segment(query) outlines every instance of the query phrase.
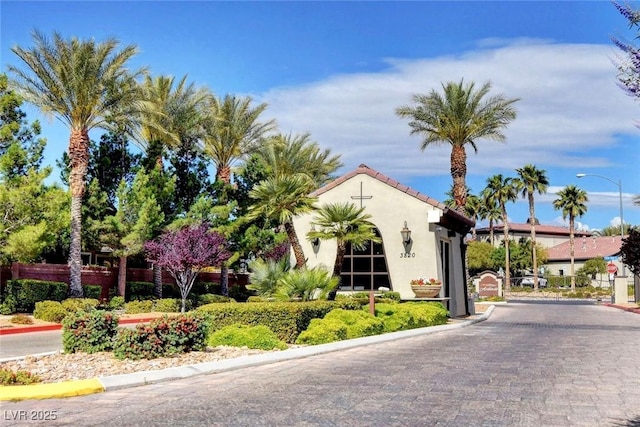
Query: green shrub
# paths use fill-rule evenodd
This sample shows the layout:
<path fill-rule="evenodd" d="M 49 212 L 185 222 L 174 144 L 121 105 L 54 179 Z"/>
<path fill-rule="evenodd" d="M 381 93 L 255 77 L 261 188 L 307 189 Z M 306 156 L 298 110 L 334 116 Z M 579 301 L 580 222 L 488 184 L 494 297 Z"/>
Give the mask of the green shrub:
<path fill-rule="evenodd" d="M 85 298 L 100 300 L 100 299 L 102 292 L 102 287 L 98 285 L 84 285 L 83 288 L 83 293 Z"/>
<path fill-rule="evenodd" d="M 114 338 L 118 330 L 118 319 L 110 312 L 99 310 L 94 310 L 89 312 L 81 311 L 69 314 L 62 322 L 63 328 L 63 348 L 66 353 L 84 352 L 88 353 L 92 353 L 112 350 Z"/>
<path fill-rule="evenodd" d="M 384 325 L 382 320 L 378 319 L 364 311 L 358 311 L 339 309 L 334 309 L 322 319 L 314 319 L 307 330 L 301 333 L 296 342 L 300 344 L 319 344 L 339 340 L 357 338 L 367 336 L 376 335 L 384 332 Z"/>
<path fill-rule="evenodd" d="M 153 311 L 167 313 L 171 313 L 180 312 L 181 305 L 181 301 L 178 299 L 165 298 L 153 301 Z"/>
<path fill-rule="evenodd" d="M 125 298 L 127 302 L 132 301 L 148 300 L 153 298 L 153 290 L 154 284 L 150 282 L 132 282 L 126 282 Z"/>
<path fill-rule="evenodd" d="M 62 307 L 68 312 L 86 311 L 90 311 L 97 308 L 99 304 L 98 299 L 86 298 L 70 298 L 65 300 L 61 302 Z"/>
<path fill-rule="evenodd" d="M 190 294 L 198 295 L 211 294 L 221 294 L 221 286 L 219 283 L 211 282 L 203 282 L 197 281 L 193 286 Z M 179 296 L 179 289 L 178 294 Z"/>
<path fill-rule="evenodd" d="M 165 298 L 181 298 L 180 291 L 178 287 L 176 285 L 172 284 L 163 284 L 162 287 L 162 297 Z"/>
<path fill-rule="evenodd" d="M 9 295 L 5 297 L 3 302 L 0 306 L 0 314 L 5 315 L 9 315 L 17 312 L 17 303 L 16 299 L 13 295 Z"/>
<path fill-rule="evenodd" d="M 347 339 L 347 325 L 339 320 L 333 319 L 328 320 L 322 319 L 312 319 L 307 330 L 303 331 L 297 338 L 296 343 L 301 344 L 315 345 L 338 341 Z"/>
<path fill-rule="evenodd" d="M 200 306 L 208 304 L 217 303 L 237 302 L 229 297 L 221 295 L 212 294 L 208 294 L 198 295 L 197 300 L 196 306 Z"/>
<path fill-rule="evenodd" d="M 340 309 L 336 309 L 328 313 L 323 320 L 336 320 L 342 322 L 347 325 L 347 338 L 349 339 L 380 334 L 384 332 L 384 324 L 381 320 L 364 311 L 357 311 Z"/>
<path fill-rule="evenodd" d="M 32 318 L 25 314 L 20 313 L 15 315 L 10 318 L 10 323 L 15 324 L 29 325 L 34 323 Z"/>
<path fill-rule="evenodd" d="M 131 314 L 148 313 L 154 311 L 154 301 L 150 300 L 143 300 L 139 301 L 132 301 L 125 303 L 124 308 L 126 314 Z"/>
<path fill-rule="evenodd" d="M 204 313 L 189 313 L 171 317 L 166 316 L 147 324 L 138 324 L 135 329 L 120 329 L 115 339 L 113 352 L 115 357 L 119 359 L 151 359 L 194 350 L 202 350 L 206 348 L 206 339 L 210 324 L 209 316 Z"/>
<path fill-rule="evenodd" d="M 9 385 L 27 385 L 37 383 L 41 381 L 39 377 L 30 373 L 32 372 L 22 370 L 14 371 L 7 368 L 0 368 L 0 385 L 6 386 Z"/>
<path fill-rule="evenodd" d="M 409 329 L 438 325 L 447 323 L 447 311 L 441 303 L 433 302 L 408 302 L 400 304 L 376 304 L 376 317 L 380 318 L 383 322 L 385 332 L 390 332 Z"/>
<path fill-rule="evenodd" d="M 309 302 L 261 302 L 241 304 L 237 303 L 207 304 L 196 309 L 211 314 L 214 331 L 234 324 L 239 324 L 252 326 L 263 325 L 269 327 L 283 342 L 294 343 L 298 335 L 308 327 L 311 319 L 323 317 L 334 308 L 349 308 L 349 303 L 341 301 L 313 301 Z M 360 309 L 361 305 L 357 304 L 355 308 Z"/>
<path fill-rule="evenodd" d="M 124 297 L 120 296 L 112 296 L 110 300 L 108 305 L 110 310 L 118 310 L 123 309 L 125 305 L 125 301 Z"/>
<path fill-rule="evenodd" d="M 11 280 L 7 281 L 7 285 L 5 291 L 5 300 L 12 297 L 15 302 L 14 312 L 20 312 L 24 313 L 33 311 L 35 307 L 35 303 L 41 301 L 61 301 L 67 298 L 68 290 L 68 285 L 65 283 L 27 279 L 19 279 L 17 280 Z"/>
<path fill-rule="evenodd" d="M 267 326 L 261 325 L 256 326 L 232 325 L 223 328 L 211 334 L 207 341 L 208 345 L 213 347 L 221 345 L 239 347 L 246 347 L 252 349 L 258 349 L 267 350 L 278 349 L 282 350 L 288 348 L 287 344 L 280 340 Z"/>
<path fill-rule="evenodd" d="M 68 313 L 65 309 L 60 302 L 54 301 L 41 301 L 35 303 L 35 308 L 33 312 L 34 318 L 49 322 L 53 322 L 58 323 L 62 321 Z"/>

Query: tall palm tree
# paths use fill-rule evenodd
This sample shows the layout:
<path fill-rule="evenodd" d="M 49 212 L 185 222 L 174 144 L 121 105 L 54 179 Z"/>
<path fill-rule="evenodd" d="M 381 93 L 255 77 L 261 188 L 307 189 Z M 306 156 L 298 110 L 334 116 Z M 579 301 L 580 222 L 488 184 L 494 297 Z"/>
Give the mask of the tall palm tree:
<path fill-rule="evenodd" d="M 303 250 L 293 224 L 293 218 L 298 215 L 304 214 L 312 211 L 317 198 L 308 196 L 313 189 L 313 183 L 309 178 L 302 174 L 272 176 L 261 182 L 248 193 L 255 201 L 249 211 L 248 218 L 254 219 L 260 216 L 276 220 L 284 227 L 296 259 L 296 268 L 303 268 L 306 262 Z"/>
<path fill-rule="evenodd" d="M 487 186 L 483 191 L 483 195 L 486 200 L 499 206 L 502 218 L 505 250 L 505 288 L 508 292 L 510 288 L 510 282 L 511 278 L 510 273 L 509 232 L 509 228 L 508 217 L 506 207 L 506 203 L 517 199 L 518 192 L 516 184 L 513 178 L 508 177 L 504 177 L 500 174 L 487 178 Z"/>
<path fill-rule="evenodd" d="M 302 268 L 305 264 L 304 253 L 293 226 L 292 218 L 297 215 L 306 213 L 314 209 L 315 198 L 307 196 L 314 190 L 330 180 L 332 175 L 341 165 L 338 155 L 331 155 L 330 150 L 321 150 L 316 142 L 311 141 L 309 134 L 295 135 L 286 135 L 278 134 L 270 138 L 256 153 L 265 166 L 268 178 L 257 185 L 248 195 L 257 200 L 250 210 L 250 219 L 262 213 L 268 218 L 278 220 L 284 227 L 287 234 L 296 259 L 296 268 Z"/>
<path fill-rule="evenodd" d="M 11 49 L 24 62 L 24 69 L 9 65 L 9 69 L 15 76 L 14 83 L 17 91 L 24 99 L 39 108 L 43 113 L 54 116 L 70 128 L 69 152 L 70 164 L 69 182 L 72 200 L 71 206 L 70 267 L 70 295 L 77 298 L 83 295 L 81 280 L 81 212 L 89 155 L 89 130 L 96 128 L 125 127 L 136 115 L 136 111 L 140 106 L 139 90 L 135 79 L 143 74 L 143 69 L 131 73 L 126 64 L 139 50 L 132 44 L 118 51 L 119 42 L 112 38 L 100 43 L 90 40 L 82 40 L 77 38 L 65 39 L 55 31 L 51 40 L 38 31 L 33 31 L 35 46 L 27 49 L 17 46 Z"/>
<path fill-rule="evenodd" d="M 554 209 L 562 211 L 563 219 L 569 218 L 570 244 L 570 258 L 571 262 L 570 270 L 571 290 L 575 291 L 574 242 L 575 218 L 584 215 L 587 211 L 587 205 L 588 199 L 586 191 L 580 189 L 574 185 L 569 185 L 557 193 L 559 198 L 553 201 Z"/>
<path fill-rule="evenodd" d="M 263 103 L 253 107 L 251 97 L 239 98 L 233 95 L 227 95 L 222 99 L 212 95 L 207 110 L 208 118 L 203 141 L 203 152 L 213 163 L 216 169 L 215 176 L 216 181 L 220 181 L 227 186 L 231 183 L 231 167 L 233 162 L 241 159 L 257 150 L 266 134 L 276 127 L 275 119 L 264 122 L 259 121 L 260 117 L 267 108 L 267 104 Z M 228 294 L 228 263 L 223 263 L 221 267 L 221 288 L 224 295 Z M 223 198 L 222 203 L 226 203 L 226 191 L 222 191 Z"/>
<path fill-rule="evenodd" d="M 529 206 L 529 219 L 531 234 L 534 291 L 538 291 L 538 269 L 536 243 L 536 224 L 537 220 L 535 216 L 535 212 L 534 193 L 542 194 L 546 193 L 549 182 L 545 170 L 537 169 L 533 164 L 528 164 L 523 167 L 516 169 L 518 176 L 517 184 L 523 197 L 527 197 Z"/>
<path fill-rule="evenodd" d="M 355 204 L 348 202 L 342 203 L 331 203 L 321 206 L 312 221 L 313 225 L 319 227 L 319 230 L 313 230 L 307 233 L 307 239 L 312 240 L 317 238 L 323 240 L 336 240 L 337 250 L 333 270 L 333 276 L 339 279 L 341 275 L 342 266 L 348 242 L 352 244 L 355 249 L 364 249 L 370 241 L 378 242 L 382 240 L 374 233 L 374 225 L 370 221 L 371 215 L 364 213 L 365 208 L 358 208 Z M 329 292 L 329 299 L 334 300 L 339 281 L 337 286 Z"/>
<path fill-rule="evenodd" d="M 206 156 L 210 158 L 216 169 L 216 180 L 220 180 L 226 184 L 231 183 L 231 167 L 233 162 L 241 159 L 253 152 L 259 147 L 265 135 L 276 127 L 275 119 L 264 122 L 259 121 L 261 114 L 267 109 L 267 104 L 263 103 L 256 106 L 251 106 L 252 101 L 250 97 L 241 98 L 231 95 L 227 95 L 221 100 L 214 96 L 211 100 L 208 111 L 209 119 L 203 143 L 203 150 Z"/>
<path fill-rule="evenodd" d="M 421 151 L 431 145 L 450 144 L 452 148 L 450 159 L 450 169 L 454 187 L 453 194 L 457 210 L 462 212 L 466 203 L 466 185 L 465 180 L 467 171 L 465 146 L 470 145 L 477 154 L 477 140 L 485 138 L 503 142 L 506 138 L 502 132 L 516 117 L 516 111 L 513 105 L 519 99 L 507 99 L 502 95 L 497 95 L 486 98 L 491 88 L 491 82 L 486 82 L 477 90 L 474 81 L 465 85 L 463 79 L 458 82 L 450 82 L 442 85 L 443 94 L 433 90 L 427 95 L 415 94 L 411 97 L 416 106 L 401 106 L 396 109 L 396 114 L 401 117 L 410 119 L 411 135 L 416 134 L 423 136 Z"/>

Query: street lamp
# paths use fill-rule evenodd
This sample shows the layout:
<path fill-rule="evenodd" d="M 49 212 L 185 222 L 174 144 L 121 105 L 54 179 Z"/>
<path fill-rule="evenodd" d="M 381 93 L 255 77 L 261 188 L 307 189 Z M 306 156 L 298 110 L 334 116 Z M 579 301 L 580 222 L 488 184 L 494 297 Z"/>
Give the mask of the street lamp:
<path fill-rule="evenodd" d="M 620 229 L 621 239 L 624 238 L 624 231 L 623 210 L 622 187 L 621 180 L 615 181 L 607 177 L 599 175 L 593 174 L 578 173 L 576 176 L 578 178 L 582 178 L 586 176 L 590 176 L 597 177 L 604 179 L 618 186 L 619 192 L 619 202 L 620 224 Z M 625 276 L 625 267 L 622 263 L 622 276 Z"/>

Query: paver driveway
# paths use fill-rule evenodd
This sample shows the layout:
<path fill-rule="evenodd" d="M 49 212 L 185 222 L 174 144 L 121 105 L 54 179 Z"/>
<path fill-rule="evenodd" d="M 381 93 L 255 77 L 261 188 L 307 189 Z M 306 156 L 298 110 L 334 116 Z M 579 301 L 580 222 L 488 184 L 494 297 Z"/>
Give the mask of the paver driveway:
<path fill-rule="evenodd" d="M 510 304 L 497 307 L 490 319 L 470 327 L 264 366 L 75 398 L 4 403 L 0 412 L 1 425 L 37 425 L 37 421 L 11 421 L 15 414 L 31 416 L 47 410 L 55 414 L 56 420 L 45 421 L 42 425 L 185 426 L 207 425 L 250 426 L 535 426 L 640 426 L 640 315 L 594 305 L 534 304 Z"/>

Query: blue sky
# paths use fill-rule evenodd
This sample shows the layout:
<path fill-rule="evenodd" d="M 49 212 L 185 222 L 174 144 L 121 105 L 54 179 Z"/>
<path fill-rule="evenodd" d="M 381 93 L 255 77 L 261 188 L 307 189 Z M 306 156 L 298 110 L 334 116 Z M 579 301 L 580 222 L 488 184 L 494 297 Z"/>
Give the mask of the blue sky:
<path fill-rule="evenodd" d="M 153 74 L 189 76 L 189 80 L 220 95 L 231 93 L 250 96 L 269 105 L 265 118 L 275 118 L 282 133 L 310 133 L 315 142 L 342 155 L 344 173 L 363 163 L 440 201 L 451 186 L 448 146 L 420 150 L 420 137 L 410 136 L 408 124 L 393 113 L 396 107 L 410 102 L 411 95 L 440 88 L 442 82 L 461 80 L 493 83 L 493 93 L 517 99 L 518 118 L 506 129 L 507 143 L 479 140 L 477 154 L 469 150 L 467 183 L 475 194 L 483 189 L 490 174 L 515 175 L 515 169 L 530 162 L 547 171 L 551 184 L 548 194 L 537 197 L 536 211 L 541 224 L 562 225 L 560 214 L 551 207 L 556 191 L 572 183 L 589 192 L 588 213 L 578 220 L 583 228 L 595 229 L 619 223 L 618 179 L 622 182 L 625 222 L 640 225 L 640 208 L 632 204 L 632 195 L 640 193 L 640 160 L 639 137 L 640 105 L 617 88 L 612 60 L 617 53 L 609 37 L 634 38 L 626 22 L 609 1 L 461 2 L 254 2 L 175 1 L 111 2 L 2 1 L 0 5 L 1 25 L 0 61 L 4 71 L 7 64 L 19 65 L 11 46 L 31 46 L 31 29 L 99 40 L 112 36 L 141 48 L 131 66 L 148 66 Z M 46 162 L 52 165 L 67 147 L 68 131 L 54 120 L 42 119 L 35 111 L 26 107 L 30 120 L 40 117 L 47 140 Z M 525 200 L 507 205 L 510 219 L 515 222 L 525 222 L 529 212 Z M 578 179 L 576 173 L 600 175 L 613 181 L 592 176 Z"/>

